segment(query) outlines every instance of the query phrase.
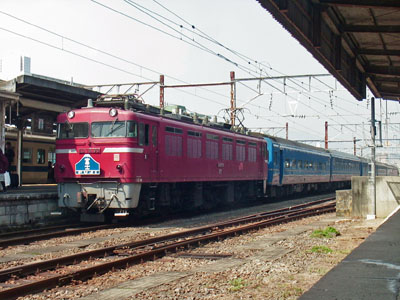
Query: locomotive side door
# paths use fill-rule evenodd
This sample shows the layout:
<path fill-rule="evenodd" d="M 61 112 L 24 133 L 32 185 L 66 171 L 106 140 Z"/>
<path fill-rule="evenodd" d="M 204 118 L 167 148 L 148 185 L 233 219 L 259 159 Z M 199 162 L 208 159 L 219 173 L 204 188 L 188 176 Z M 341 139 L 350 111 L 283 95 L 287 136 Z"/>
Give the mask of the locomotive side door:
<path fill-rule="evenodd" d="M 158 123 L 152 123 L 150 133 L 151 137 L 151 141 L 150 145 L 149 152 L 152 158 L 151 160 L 150 167 L 150 178 L 153 180 L 158 180 L 159 178 L 159 155 L 158 138 L 158 134 L 159 128 Z"/>
<path fill-rule="evenodd" d="M 143 154 L 142 158 L 138 163 L 137 167 L 140 169 L 140 173 L 143 179 L 148 182 L 152 182 L 158 178 L 158 124 L 154 122 L 139 122 L 139 135 L 139 145 L 143 150 Z"/>

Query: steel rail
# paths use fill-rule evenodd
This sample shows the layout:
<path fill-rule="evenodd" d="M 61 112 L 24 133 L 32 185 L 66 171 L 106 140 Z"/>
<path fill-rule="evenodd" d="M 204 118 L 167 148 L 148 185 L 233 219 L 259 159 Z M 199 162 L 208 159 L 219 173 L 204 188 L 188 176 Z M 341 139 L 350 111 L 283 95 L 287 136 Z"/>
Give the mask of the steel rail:
<path fill-rule="evenodd" d="M 101 264 L 74 271 L 68 274 L 56 275 L 46 279 L 18 286 L 0 291 L 0 298 L 5 300 L 8 299 L 16 299 L 17 297 L 51 288 L 52 287 L 64 285 L 74 280 L 84 280 L 95 275 L 103 274 L 111 270 L 125 268 L 131 265 L 149 260 L 153 260 L 166 255 L 172 252 L 178 252 L 188 247 L 201 245 L 214 240 L 218 240 L 246 232 L 258 229 L 263 227 L 275 225 L 297 219 L 319 214 L 335 211 L 335 203 L 330 203 L 324 205 L 316 206 L 299 211 L 290 212 L 286 215 L 279 216 L 239 227 L 210 233 L 184 240 L 172 242 L 169 244 L 159 246 L 155 246 L 151 249 L 142 253 L 132 255 Z"/>
<path fill-rule="evenodd" d="M 62 226 L 58 227 L 58 226 L 53 227 L 54 230 L 60 229 L 64 230 L 54 232 L 38 234 L 37 233 L 53 230 L 51 229 L 41 231 L 40 229 L 35 230 L 25 231 L 26 234 L 34 233 L 34 235 L 25 236 L 8 239 L 4 240 L 0 240 L 0 248 L 5 248 L 10 246 L 24 244 L 28 244 L 35 241 L 43 240 L 57 237 L 61 237 L 71 235 L 75 235 L 91 231 L 105 229 L 113 228 L 119 226 L 115 224 L 102 224 L 104 225 L 91 226 L 87 227 L 68 229 L 72 226 Z M 23 232 L 15 234 L 19 235 L 23 235 Z"/>
<path fill-rule="evenodd" d="M 222 229 L 231 226 L 235 226 L 246 223 L 258 221 L 264 219 L 278 217 L 291 211 L 296 211 L 306 207 L 316 205 L 333 199 L 331 198 L 324 199 L 272 211 L 261 213 L 251 215 L 217 223 L 170 234 L 158 237 L 147 239 L 140 241 L 131 242 L 119 245 L 106 247 L 62 257 L 49 260 L 31 263 L 2 270 L 0 270 L 0 281 L 4 281 L 13 276 L 24 276 L 32 274 L 39 270 L 48 270 L 61 265 L 68 265 L 92 258 L 113 255 L 114 251 L 125 248 L 134 248 L 146 246 L 172 239 L 182 238 L 186 236 L 208 232 L 218 229 Z"/>
<path fill-rule="evenodd" d="M 4 240 L 17 237 L 18 236 L 25 236 L 31 234 L 35 234 L 49 231 L 63 229 L 68 228 L 72 228 L 80 226 L 81 224 L 77 223 L 75 224 L 65 225 L 67 224 L 62 225 L 50 226 L 32 229 L 24 230 L 12 231 L 8 232 L 0 233 L 0 240 Z"/>

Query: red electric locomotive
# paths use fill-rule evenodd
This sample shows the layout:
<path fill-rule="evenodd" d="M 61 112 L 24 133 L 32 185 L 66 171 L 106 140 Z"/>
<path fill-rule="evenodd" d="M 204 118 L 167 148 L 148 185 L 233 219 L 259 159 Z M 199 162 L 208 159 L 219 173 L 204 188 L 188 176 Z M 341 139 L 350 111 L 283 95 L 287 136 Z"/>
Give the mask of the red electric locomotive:
<path fill-rule="evenodd" d="M 142 214 L 150 212 L 171 209 L 185 209 L 210 206 L 231 201 L 238 201 L 246 196 L 261 196 L 265 193 L 267 175 L 266 148 L 265 140 L 231 131 L 226 124 L 219 124 L 177 114 L 165 114 L 161 109 L 143 105 L 130 95 L 98 99 L 94 104 L 59 115 L 56 145 L 56 157 L 55 174 L 58 184 L 59 206 L 81 210 L 82 220 L 93 221 L 104 221 L 107 216 L 126 216 L 136 213 Z"/>

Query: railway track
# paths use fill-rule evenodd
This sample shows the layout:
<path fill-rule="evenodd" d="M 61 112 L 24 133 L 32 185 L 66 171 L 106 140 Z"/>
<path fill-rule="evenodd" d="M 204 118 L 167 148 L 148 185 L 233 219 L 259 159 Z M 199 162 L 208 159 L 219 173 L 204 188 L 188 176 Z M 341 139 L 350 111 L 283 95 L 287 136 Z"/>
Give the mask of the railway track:
<path fill-rule="evenodd" d="M 190 247 L 196 247 L 212 241 L 219 240 L 265 227 L 279 224 L 311 216 L 335 211 L 335 202 L 333 198 L 325 199 L 273 211 L 255 214 L 218 223 L 158 237 L 84 252 L 51 260 L 37 262 L 6 269 L 0 271 L 0 299 L 15 299 L 20 296 L 67 284 L 74 280 L 86 280 L 96 275 L 103 274 L 112 270 L 125 268 L 138 263 L 159 258 L 172 253 L 181 252 Z"/>
<path fill-rule="evenodd" d="M 105 224 L 93 226 L 84 226 L 81 224 L 74 224 L 70 225 L 61 225 L 36 229 L 0 234 L 0 250 L 11 246 L 27 244 L 36 241 L 44 240 L 52 238 L 68 236 L 77 235 L 82 233 L 104 229 L 108 229 L 117 227 L 119 225 L 113 224 Z"/>

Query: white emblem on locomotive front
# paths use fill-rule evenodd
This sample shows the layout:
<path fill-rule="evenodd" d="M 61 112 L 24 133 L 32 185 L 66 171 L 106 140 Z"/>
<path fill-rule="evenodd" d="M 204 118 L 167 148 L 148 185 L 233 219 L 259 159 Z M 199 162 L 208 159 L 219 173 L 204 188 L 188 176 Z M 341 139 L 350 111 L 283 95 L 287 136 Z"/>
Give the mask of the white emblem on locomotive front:
<path fill-rule="evenodd" d="M 85 154 L 78 163 L 75 164 L 75 175 L 100 175 L 100 164 L 92 158 L 90 154 Z"/>

